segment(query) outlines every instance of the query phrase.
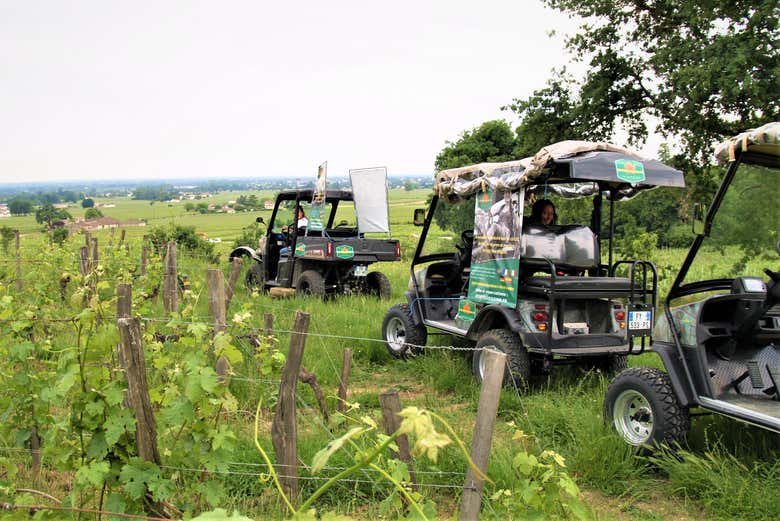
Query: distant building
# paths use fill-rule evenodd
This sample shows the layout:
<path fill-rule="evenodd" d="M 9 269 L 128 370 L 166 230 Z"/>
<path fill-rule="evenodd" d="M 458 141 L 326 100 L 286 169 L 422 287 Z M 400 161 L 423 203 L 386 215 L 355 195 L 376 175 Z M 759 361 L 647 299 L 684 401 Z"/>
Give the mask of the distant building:
<path fill-rule="evenodd" d="M 146 222 L 141 219 L 130 219 L 123 222 L 111 217 L 100 217 L 102 218 L 88 219 L 80 219 L 61 224 L 67 227 L 72 234 L 79 231 L 91 231 L 130 226 L 146 226 Z"/>
<path fill-rule="evenodd" d="M 11 215 L 10 211 L 7 205 L 8 204 L 0 204 L 0 218 L 10 217 Z"/>
<path fill-rule="evenodd" d="M 263 205 L 265 210 L 272 210 L 274 207 L 274 200 L 272 200 L 268 199 L 270 200 L 266 200 Z"/>

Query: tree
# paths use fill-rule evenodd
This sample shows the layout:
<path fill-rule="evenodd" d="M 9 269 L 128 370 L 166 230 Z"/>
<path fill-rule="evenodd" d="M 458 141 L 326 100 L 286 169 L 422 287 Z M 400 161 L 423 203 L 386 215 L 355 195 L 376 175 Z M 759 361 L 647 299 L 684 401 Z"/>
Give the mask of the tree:
<path fill-rule="evenodd" d="M 30 200 L 22 198 L 15 198 L 9 201 L 8 206 L 9 210 L 12 215 L 25 215 L 31 213 L 33 209 L 33 204 Z"/>
<path fill-rule="evenodd" d="M 190 212 L 194 211 L 195 208 L 195 204 L 189 201 L 184 204 L 184 208 L 186 212 Z"/>
<path fill-rule="evenodd" d="M 569 15 L 585 18 L 577 33 L 566 40 L 576 62 L 588 62 L 584 79 L 575 82 L 563 69 L 542 89 L 510 106 L 526 124 L 520 127 L 547 134 L 550 126 L 556 129 L 556 141 L 571 135 L 581 138 L 609 139 L 618 127 L 627 130 L 630 145 L 646 140 L 648 115 L 660 121 L 658 129 L 664 136 L 679 138 L 687 156 L 699 166 L 699 174 L 707 173 L 700 167 L 707 165 L 713 142 L 777 119 L 780 114 L 780 55 L 777 51 L 780 37 L 777 21 L 780 16 L 780 4 L 774 0 L 680 0 L 676 1 L 610 0 L 544 0 L 548 5 Z M 535 135 L 523 132 L 520 139 L 533 139 Z M 541 121 L 546 124 L 540 128 L 529 124 Z"/>
<path fill-rule="evenodd" d="M 11 228 L 7 226 L 2 226 L 0 229 L 0 243 L 2 246 L 3 251 L 7 254 L 11 243 L 15 238 L 17 230 Z"/>
<path fill-rule="evenodd" d="M 86 198 L 82 200 L 81 204 L 82 208 L 94 208 L 95 204 L 94 200 L 90 198 Z"/>
<path fill-rule="evenodd" d="M 102 213 L 99 209 L 91 207 L 85 211 L 85 219 L 92 219 L 104 217 Z"/>
<path fill-rule="evenodd" d="M 509 124 L 502 120 L 488 121 L 469 131 L 464 131 L 459 139 L 454 142 L 448 142 L 443 150 L 437 155 L 435 166 L 437 171 L 482 162 L 497 162 L 515 159 L 513 151 L 516 145 L 514 134 Z M 434 217 L 437 224 L 442 228 L 457 232 L 473 228 L 474 210 L 473 204 L 467 204 L 457 205 L 439 204 Z"/>
<path fill-rule="evenodd" d="M 58 220 L 70 219 L 71 215 L 65 210 L 56 208 L 51 204 L 45 204 L 37 209 L 35 213 L 36 222 L 40 224 L 46 224 L 47 228 L 52 228 L 52 223 Z"/>

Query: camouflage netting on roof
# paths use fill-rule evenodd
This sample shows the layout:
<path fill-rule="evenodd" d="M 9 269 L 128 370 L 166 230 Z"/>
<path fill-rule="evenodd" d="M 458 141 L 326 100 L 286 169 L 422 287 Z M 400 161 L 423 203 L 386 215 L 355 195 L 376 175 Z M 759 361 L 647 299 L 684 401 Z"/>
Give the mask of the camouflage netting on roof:
<path fill-rule="evenodd" d="M 744 152 L 751 152 L 774 156 L 780 156 L 780 122 L 773 122 L 764 125 L 758 128 L 749 130 L 726 140 L 717 146 L 715 150 L 715 157 L 719 163 L 725 163 L 735 159 L 735 151 L 739 149 Z"/>
<path fill-rule="evenodd" d="M 532 157 L 500 163 L 481 163 L 464 167 L 442 170 L 435 175 L 435 190 L 439 196 L 453 203 L 465 199 L 484 187 L 503 190 L 512 190 L 530 184 L 548 168 L 550 162 L 592 151 L 609 151 L 622 153 L 642 159 L 638 154 L 625 148 L 605 142 L 563 141 L 542 148 Z"/>

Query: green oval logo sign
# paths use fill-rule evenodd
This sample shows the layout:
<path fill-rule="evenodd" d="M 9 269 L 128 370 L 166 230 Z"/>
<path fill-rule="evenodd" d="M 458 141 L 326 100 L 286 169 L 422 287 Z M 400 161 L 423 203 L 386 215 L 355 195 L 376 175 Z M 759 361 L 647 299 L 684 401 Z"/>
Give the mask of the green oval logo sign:
<path fill-rule="evenodd" d="M 623 159 L 620 159 L 615 161 L 616 174 L 619 179 L 627 182 L 634 183 L 644 181 L 646 178 L 643 164 L 639 161 Z"/>
<path fill-rule="evenodd" d="M 295 249 L 295 255 L 298 256 L 304 256 L 306 251 L 306 245 L 304 244 L 298 244 Z"/>
<path fill-rule="evenodd" d="M 352 246 L 346 245 L 342 245 L 337 247 L 335 251 L 336 253 L 336 257 L 342 259 L 349 259 L 354 257 L 354 250 Z"/>

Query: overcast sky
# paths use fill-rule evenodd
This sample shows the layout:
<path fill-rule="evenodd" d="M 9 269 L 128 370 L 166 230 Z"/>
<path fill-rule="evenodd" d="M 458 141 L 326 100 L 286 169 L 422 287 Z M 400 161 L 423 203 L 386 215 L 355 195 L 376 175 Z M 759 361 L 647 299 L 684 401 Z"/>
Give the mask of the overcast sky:
<path fill-rule="evenodd" d="M 348 169 L 384 165 L 394 174 L 432 174 L 436 154 L 460 133 L 490 119 L 502 118 L 517 123 L 499 107 L 544 85 L 552 67 L 566 63 L 561 34 L 551 39 L 547 31 L 574 31 L 577 23 L 543 7 L 539 0 L 295 1 L 72 1 L 0 0 L 0 181 L 298 175 L 315 177 L 318 163 L 328 160 L 329 176 L 346 174 Z"/>

